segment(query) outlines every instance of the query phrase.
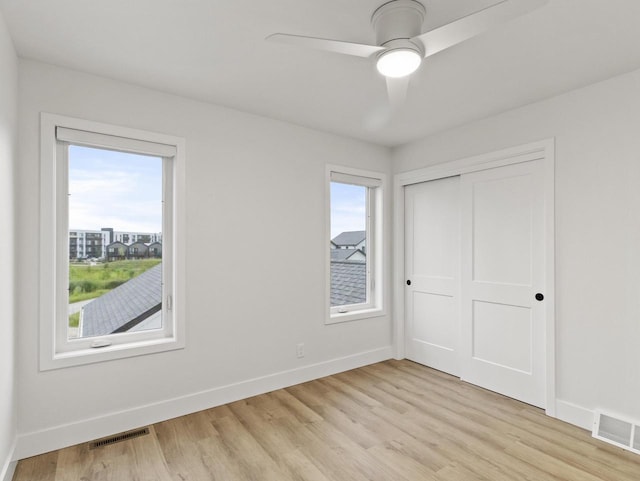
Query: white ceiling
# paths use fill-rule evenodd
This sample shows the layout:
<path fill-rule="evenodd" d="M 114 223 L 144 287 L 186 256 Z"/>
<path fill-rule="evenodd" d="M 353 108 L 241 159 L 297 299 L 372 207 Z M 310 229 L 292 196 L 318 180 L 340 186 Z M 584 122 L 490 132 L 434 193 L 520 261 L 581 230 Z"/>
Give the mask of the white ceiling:
<path fill-rule="evenodd" d="M 374 44 L 374 35 L 370 25 L 371 14 L 384 0 L 0 0 L 0 5 L 19 55 L 156 89 L 387 146 L 398 145 L 461 124 L 554 95 L 640 67 L 640 0 L 551 0 L 543 8 L 427 59 L 411 80 L 406 106 L 391 121 L 386 114 L 385 80 L 376 72 L 373 61 L 267 42 L 263 38 L 275 32 L 298 34 Z M 495 0 L 421 0 L 428 10 L 424 31 L 496 2 Z"/>

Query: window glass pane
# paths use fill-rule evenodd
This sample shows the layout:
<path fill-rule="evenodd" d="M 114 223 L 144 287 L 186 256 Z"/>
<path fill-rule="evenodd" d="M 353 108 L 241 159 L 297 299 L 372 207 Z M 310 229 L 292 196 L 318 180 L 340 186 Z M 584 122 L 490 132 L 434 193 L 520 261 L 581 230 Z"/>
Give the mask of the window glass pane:
<path fill-rule="evenodd" d="M 162 212 L 163 158 L 70 145 L 68 153 L 69 211 L 69 318 L 68 339 L 85 338 L 123 332 L 129 332 L 162 328 Z"/>
<path fill-rule="evenodd" d="M 367 274 L 368 270 L 367 261 L 367 248 L 366 244 L 367 236 L 367 187 L 336 182 L 331 182 L 330 200 L 331 206 L 331 241 L 330 245 L 331 261 L 331 307 L 367 303 Z"/>

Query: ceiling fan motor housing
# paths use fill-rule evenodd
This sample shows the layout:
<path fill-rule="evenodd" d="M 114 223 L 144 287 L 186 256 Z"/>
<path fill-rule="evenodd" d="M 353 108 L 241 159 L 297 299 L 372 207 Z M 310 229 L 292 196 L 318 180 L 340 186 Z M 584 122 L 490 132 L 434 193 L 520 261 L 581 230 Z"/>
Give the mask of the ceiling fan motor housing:
<path fill-rule="evenodd" d="M 376 34 L 376 44 L 391 49 L 409 49 L 414 50 L 419 53 L 421 57 L 424 55 L 424 48 L 420 42 L 413 42 L 409 40 L 421 34 L 423 24 L 426 11 L 425 7 L 420 3 L 414 0 L 393 0 L 384 4 L 374 11 L 371 21 L 373 27 Z"/>

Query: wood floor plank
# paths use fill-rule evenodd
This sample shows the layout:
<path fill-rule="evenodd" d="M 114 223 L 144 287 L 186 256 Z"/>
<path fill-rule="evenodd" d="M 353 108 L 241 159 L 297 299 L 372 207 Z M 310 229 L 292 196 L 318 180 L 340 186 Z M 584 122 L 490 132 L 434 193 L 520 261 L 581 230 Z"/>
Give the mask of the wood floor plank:
<path fill-rule="evenodd" d="M 234 416 L 215 420 L 213 423 L 215 428 L 220 434 L 221 439 L 228 448 L 229 456 L 234 464 L 240 467 L 243 473 L 242 479 L 261 479 L 267 481 L 280 481 L 287 478 L 275 462 L 237 418 Z"/>
<path fill-rule="evenodd" d="M 279 421 L 283 417 L 273 418 L 264 418 L 261 414 L 260 408 L 251 403 L 241 401 L 235 403 L 231 406 L 231 410 L 247 431 L 270 457 L 278 463 L 283 463 L 286 455 L 298 450 L 299 444 L 294 437 L 289 434 Z"/>
<path fill-rule="evenodd" d="M 203 479 L 214 479 L 208 464 L 205 459 L 211 450 L 211 442 L 207 443 L 207 449 L 203 452 L 200 443 L 204 440 L 210 441 L 217 433 L 208 420 L 193 433 L 194 422 L 184 422 L 186 418 L 182 417 L 156 424 L 155 429 L 169 472 L 173 479 L 178 479 L 182 481 L 195 481 Z M 208 434 L 204 437 L 198 434 L 204 431 Z M 203 419 L 202 415 L 196 419 Z"/>
<path fill-rule="evenodd" d="M 505 444 L 496 444 L 495 434 L 490 437 L 486 438 L 480 433 L 469 434 L 463 430 L 458 430 L 459 425 L 441 421 L 441 412 L 434 412 L 422 412 L 401 420 L 396 418 L 396 423 L 408 432 L 415 436 L 417 442 L 412 445 L 418 448 L 421 454 L 429 456 L 429 464 L 436 468 L 443 469 L 449 466 L 467 467 L 477 472 L 479 477 L 484 473 L 490 473 L 492 481 L 503 479 L 511 481 L 538 479 L 545 473 L 533 466 L 522 463 L 516 466 L 512 465 L 513 458 L 503 452 Z M 382 410 L 376 410 L 376 414 L 382 418 L 387 418 L 389 413 Z"/>
<path fill-rule="evenodd" d="M 329 480 L 338 481 L 346 480 L 363 481 L 370 479 L 363 472 L 360 465 L 365 450 L 353 440 L 323 420 L 312 423 L 301 424 L 287 418 L 277 419 L 278 425 L 286 430 L 293 443 L 300 446 L 299 450 L 309 462 L 313 464 L 321 474 Z"/>
<path fill-rule="evenodd" d="M 378 400 L 380 404 L 395 411 L 400 414 L 404 414 L 411 409 L 411 406 L 403 400 L 395 396 L 389 394 L 378 386 L 379 381 L 361 370 L 349 371 L 335 375 L 336 378 L 344 382 L 370 396 Z"/>
<path fill-rule="evenodd" d="M 324 451 L 324 446 L 329 447 L 332 454 L 328 459 L 334 459 L 335 463 L 332 467 L 333 477 L 338 480 L 346 480 L 353 479 L 375 481 L 387 481 L 392 479 L 398 481 L 410 481 L 410 479 L 399 475 L 389 466 L 369 453 L 366 448 L 351 440 L 347 433 L 326 422 L 308 424 L 308 428 L 317 439 L 316 448 L 320 448 L 319 452 Z M 315 460 L 316 465 L 323 466 L 327 464 L 327 457 L 311 454 Z"/>
<path fill-rule="evenodd" d="M 21 460 L 18 464 L 14 475 L 14 481 L 55 481 L 58 459 L 58 452 L 52 452 L 41 455 Z"/>
<path fill-rule="evenodd" d="M 131 469 L 121 475 L 114 476 L 113 480 L 124 479 L 138 479 L 141 481 L 171 481 L 172 477 L 170 475 L 166 460 L 155 431 L 155 426 L 150 426 L 150 435 L 132 439 L 129 444 L 132 450 L 132 462 Z"/>
<path fill-rule="evenodd" d="M 546 416 L 542 410 L 468 384 L 448 375 L 408 361 L 391 360 L 173 419 L 152 426 L 148 435 L 92 450 L 85 444 L 19 461 L 13 481 L 119 481 L 123 480 L 194 481 L 415 481 L 640 481 L 640 457 L 592 438 L 588 432 Z"/>
<path fill-rule="evenodd" d="M 287 417 L 293 416 L 297 420 L 302 423 L 318 422 L 322 420 L 322 417 L 306 405 L 298 400 L 298 399 L 286 390 L 280 390 L 266 394 L 268 397 L 273 397 L 279 401 L 287 410 Z"/>
<path fill-rule="evenodd" d="M 404 437 L 404 432 L 396 427 L 394 423 L 390 422 L 385 422 L 373 414 L 372 409 L 383 405 L 379 402 L 369 398 L 372 402 L 367 405 L 363 406 L 358 399 L 362 399 L 361 396 L 352 397 L 349 393 L 356 390 L 349 391 L 342 382 L 336 381 L 333 385 L 342 389 L 338 391 L 329 392 L 325 395 L 325 399 L 332 405 L 345 415 L 348 420 L 353 424 L 363 428 L 374 436 L 374 441 L 373 445 L 381 445 L 396 439 Z"/>
<path fill-rule="evenodd" d="M 494 481 L 484 477 L 477 472 L 469 469 L 462 465 L 454 464 L 455 465 L 448 466 L 437 473 L 437 481 Z M 538 478 L 534 478 L 527 481 L 531 481 Z M 539 481 L 543 481 L 543 478 L 539 478 Z"/>
<path fill-rule="evenodd" d="M 435 473 L 427 463 L 423 463 L 408 455 L 400 449 L 396 449 L 397 441 L 384 445 L 378 445 L 373 447 L 368 450 L 369 454 L 390 468 L 396 474 L 392 479 L 396 479 L 400 477 L 411 480 L 437 481 Z"/>
<path fill-rule="evenodd" d="M 373 432 L 353 419 L 338 406 L 328 401 L 335 398 L 331 392 L 325 392 L 323 396 L 324 402 L 320 403 L 316 403 L 315 393 L 293 388 L 289 389 L 301 402 L 313 405 L 322 418 L 324 422 L 329 424 L 336 430 L 347 436 L 354 441 L 360 446 L 365 449 L 380 443 L 379 437 Z M 313 425 L 321 423 L 310 423 Z"/>
<path fill-rule="evenodd" d="M 75 446 L 61 451 L 58 457 L 58 465 L 65 468 L 56 472 L 55 481 L 69 481 L 81 479 L 88 479 L 97 480 L 106 479 L 111 462 L 118 463 L 119 459 L 125 455 L 127 448 L 122 445 L 117 445 L 109 446 L 109 449 L 102 450 L 98 453 L 98 457 L 94 456 L 94 452 L 85 444 Z M 84 462 L 90 458 L 91 462 Z"/>
<path fill-rule="evenodd" d="M 326 477 L 318 467 L 305 455 L 299 450 L 296 450 L 285 453 L 283 456 L 283 462 L 292 474 L 292 479 L 298 481 L 330 481 L 330 478 Z"/>

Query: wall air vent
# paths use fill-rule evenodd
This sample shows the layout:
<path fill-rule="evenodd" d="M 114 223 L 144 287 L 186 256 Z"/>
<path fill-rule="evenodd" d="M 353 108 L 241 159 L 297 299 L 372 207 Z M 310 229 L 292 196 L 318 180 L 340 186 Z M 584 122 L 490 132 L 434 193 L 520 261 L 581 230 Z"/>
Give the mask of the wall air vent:
<path fill-rule="evenodd" d="M 138 429 L 121 433 L 100 439 L 89 443 L 89 449 L 94 449 L 99 448 L 123 441 L 129 440 L 135 438 L 149 434 L 149 427 Z"/>
<path fill-rule="evenodd" d="M 593 437 L 638 454 L 640 454 L 640 422 L 633 422 L 616 417 L 596 410 L 592 435 Z"/>

